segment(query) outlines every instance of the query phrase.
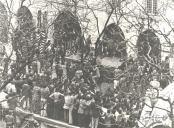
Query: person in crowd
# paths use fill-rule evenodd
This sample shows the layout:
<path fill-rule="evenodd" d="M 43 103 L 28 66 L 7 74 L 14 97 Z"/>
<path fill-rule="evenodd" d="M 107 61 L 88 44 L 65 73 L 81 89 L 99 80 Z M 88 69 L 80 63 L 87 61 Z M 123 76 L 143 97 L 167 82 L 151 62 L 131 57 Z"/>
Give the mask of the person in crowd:
<path fill-rule="evenodd" d="M 35 114 L 40 114 L 41 112 L 41 89 L 39 83 L 35 81 L 33 81 L 33 85 L 32 100 L 32 112 L 37 113 Z"/>
<path fill-rule="evenodd" d="M 12 109 L 11 111 L 10 109 L 5 117 L 6 127 L 7 128 L 14 128 L 15 123 L 15 119 L 13 113 Z"/>
<path fill-rule="evenodd" d="M 92 65 L 87 63 L 88 64 L 84 64 L 84 66 L 82 70 L 83 72 L 83 77 L 85 81 L 85 83 L 92 84 L 93 83 L 92 76 L 93 75 L 91 75 L 93 70 Z"/>
<path fill-rule="evenodd" d="M 73 91 L 73 94 L 75 98 L 74 101 L 73 109 L 72 113 L 73 121 L 73 125 L 78 126 L 79 124 L 78 119 L 78 115 L 79 101 L 79 95 L 78 91 Z"/>
<path fill-rule="evenodd" d="M 82 86 L 80 85 L 84 85 L 84 80 L 82 76 L 83 76 L 83 74 L 82 70 L 77 70 L 75 74 L 75 75 L 71 81 L 71 83 L 74 83 L 75 84 L 75 88 L 78 88 Z"/>
<path fill-rule="evenodd" d="M 63 107 L 64 108 L 64 120 L 65 122 L 69 123 L 69 122 L 72 122 L 72 120 L 71 121 L 69 121 L 69 114 L 70 116 L 72 115 L 72 111 L 70 112 L 70 107 L 72 102 L 72 98 L 70 94 L 71 92 L 70 91 L 65 93 L 64 99 L 65 99 L 65 102 Z M 71 114 L 71 115 L 70 114 Z"/>
<path fill-rule="evenodd" d="M 120 115 L 119 111 L 116 109 L 114 114 L 115 120 L 116 122 L 120 122 L 120 118 L 119 120 Z"/>
<path fill-rule="evenodd" d="M 79 122 L 78 120 L 79 124 L 80 127 L 85 127 L 84 122 L 85 122 L 85 118 L 84 111 L 86 107 L 86 103 L 85 96 L 82 94 L 79 98 L 79 106 L 78 113 L 79 117 L 78 115 Z"/>
<path fill-rule="evenodd" d="M 129 116 L 128 114 L 127 116 L 127 111 L 125 110 L 123 110 L 121 114 L 122 118 L 122 121 L 125 125 L 127 123 Z"/>
<path fill-rule="evenodd" d="M 61 64 L 64 65 L 65 63 L 65 61 L 66 49 L 64 45 L 61 45 L 60 56 L 61 54 Z"/>
<path fill-rule="evenodd" d="M 75 104 L 76 99 L 78 95 L 73 93 L 74 92 L 70 92 L 70 103 L 71 101 L 69 108 L 69 124 L 73 124 L 73 112 Z"/>
<path fill-rule="evenodd" d="M 11 93 L 6 96 L 6 97 L 8 108 L 8 109 L 13 110 L 15 110 L 18 105 L 19 101 L 18 103 L 18 98 L 19 96 L 15 93 Z"/>
<path fill-rule="evenodd" d="M 30 107 L 30 101 L 31 89 L 32 89 L 30 85 L 28 84 L 23 84 L 22 87 L 22 98 L 20 100 L 21 103 L 23 108 L 26 109 L 24 108 L 29 109 Z"/>
<path fill-rule="evenodd" d="M 92 115 L 91 124 L 91 128 L 98 128 L 99 121 L 100 113 L 101 109 L 100 111 L 99 105 L 98 107 L 96 101 L 94 101 L 93 103 L 92 101 L 90 108 L 91 106 L 91 117 Z"/>
<path fill-rule="evenodd" d="M 55 52 L 57 65 L 61 60 L 61 64 L 64 64 L 65 62 L 65 53 L 66 55 L 65 49 L 66 49 L 64 45 L 60 44 L 62 45 L 57 46 L 56 48 L 57 48 Z"/>
<path fill-rule="evenodd" d="M 127 116 L 137 111 L 139 112 L 143 105 L 140 105 L 137 97 L 144 96 L 143 91 L 149 88 L 149 90 L 160 90 L 160 85 L 163 89 L 166 84 L 166 78 L 162 78 L 159 84 L 156 73 L 158 71 L 156 70 L 149 71 L 152 69 L 151 65 L 145 64 L 147 69 L 143 70 L 144 66 L 134 66 L 133 67 L 134 63 L 130 63 L 128 68 L 125 61 L 125 69 L 128 69 L 128 74 L 126 71 L 124 75 L 120 76 L 119 72 L 117 72 L 117 77 L 111 80 L 114 84 L 114 91 L 110 88 L 102 94 L 100 89 L 95 88 L 96 85 L 99 85 L 100 74 L 99 67 L 94 63 L 90 63 L 88 64 L 73 64 L 67 63 L 66 70 L 67 78 L 64 82 L 62 78 L 63 74 L 63 69 L 59 63 L 55 69 L 56 69 L 57 78 L 53 81 L 50 82 L 51 73 L 47 73 L 46 78 L 38 79 L 31 79 L 29 83 L 22 84 L 22 95 L 21 102 L 28 102 L 29 92 L 32 92 L 32 104 L 28 104 L 32 107 L 32 112 L 46 116 L 53 119 L 58 120 L 64 121 L 69 124 L 76 125 L 87 128 L 91 125 L 91 128 L 101 128 L 103 127 L 108 128 L 117 127 L 114 122 L 125 126 L 117 126 L 120 127 L 129 126 L 128 123 L 131 123 L 127 120 Z M 12 82 L 6 86 L 6 91 L 8 94 L 7 98 L 9 103 L 10 109 L 14 109 L 16 105 L 17 101 L 14 97 L 16 93 L 19 94 L 14 87 L 14 83 Z M 100 111 L 106 111 L 105 109 L 109 109 L 106 113 L 102 123 Z M 152 75 L 153 79 L 149 81 Z M 145 87 L 150 84 L 152 86 Z M 156 94 L 156 92 L 152 92 L 152 94 Z M 48 112 L 46 114 L 45 108 Z M 100 119 L 100 125 L 98 124 Z M 144 89 L 141 88 L 144 87 Z"/>
<path fill-rule="evenodd" d="M 84 121 L 85 128 L 88 128 L 91 120 L 90 110 L 90 106 L 93 101 L 94 103 L 94 100 L 89 92 L 88 91 L 85 97 L 85 103 L 86 101 L 85 106 L 86 106 L 84 110 L 84 116 L 85 120 L 84 118 L 85 122 Z"/>
<path fill-rule="evenodd" d="M 7 84 L 5 90 L 3 91 L 7 93 L 6 97 L 7 101 L 7 102 L 9 109 L 15 110 L 14 109 L 16 108 L 17 104 L 17 91 L 14 83 L 12 80 L 12 82 Z"/>
<path fill-rule="evenodd" d="M 71 62 L 67 68 L 67 76 L 70 82 L 71 82 L 75 75 L 76 69 L 76 68 L 75 64 L 72 63 Z"/>
<path fill-rule="evenodd" d="M 163 68 L 162 72 L 165 74 L 170 74 L 169 63 L 169 57 L 167 55 L 165 58 L 165 61 L 162 62 L 162 70 Z"/>
<path fill-rule="evenodd" d="M 51 77 L 52 73 L 50 68 L 48 69 L 44 72 L 44 79 L 47 84 L 51 81 Z"/>
<path fill-rule="evenodd" d="M 106 128 L 112 128 L 112 120 L 114 117 L 114 116 L 111 111 L 111 110 L 108 109 L 106 114 L 105 117 L 105 125 L 104 123 L 105 127 Z"/>
<path fill-rule="evenodd" d="M 17 90 L 13 81 L 12 82 L 7 84 L 6 87 L 6 93 L 10 95 L 16 94 L 17 92 Z"/>
<path fill-rule="evenodd" d="M 57 77 L 60 82 L 62 81 L 63 73 L 63 69 L 61 64 L 57 64 L 55 67 Z"/>
<path fill-rule="evenodd" d="M 46 109 L 47 113 L 47 117 L 53 119 L 54 119 L 54 98 L 51 98 L 50 95 L 54 93 L 54 87 L 53 83 L 49 83 L 51 84 L 49 86 L 48 84 L 49 92 L 50 92 L 47 102 L 47 108 Z M 53 80 L 51 81 L 53 82 Z"/>
<path fill-rule="evenodd" d="M 152 81 L 150 81 L 150 85 L 154 88 L 159 89 L 160 87 L 160 82 L 158 80 L 157 76 L 153 76 Z"/>
<path fill-rule="evenodd" d="M 97 65 L 94 65 L 93 68 L 92 76 L 93 82 L 97 85 L 99 81 L 100 75 L 100 71 Z"/>
<path fill-rule="evenodd" d="M 159 80 L 159 74 L 156 68 L 152 68 L 152 70 L 151 75 L 154 76 L 156 76 Z"/>
<path fill-rule="evenodd" d="M 83 37 L 81 36 L 77 36 L 77 37 L 74 44 L 75 51 L 73 52 L 77 53 L 79 49 L 80 51 L 82 48 L 83 42 L 82 44 L 83 40 Z"/>
<path fill-rule="evenodd" d="M 52 93 L 49 97 L 49 98 L 54 100 L 54 104 L 53 108 L 54 112 L 53 110 L 53 116 L 54 114 L 53 118 L 57 120 L 64 120 L 62 119 L 63 115 L 62 113 L 63 109 L 64 108 L 62 108 L 64 100 L 63 101 L 64 97 L 64 95 L 57 87 L 55 91 L 55 92 Z"/>
<path fill-rule="evenodd" d="M 86 40 L 86 46 L 85 44 L 86 47 L 85 52 L 86 50 L 86 54 L 84 58 L 85 58 L 89 55 L 91 47 L 92 41 L 91 40 L 91 36 L 90 34 Z"/>
<path fill-rule="evenodd" d="M 166 76 L 167 75 L 162 75 L 160 81 L 159 80 L 160 84 L 160 86 L 163 90 L 168 84 L 169 86 L 169 82 Z"/>
<path fill-rule="evenodd" d="M 17 94 L 21 94 L 22 92 L 21 93 L 23 84 L 25 84 L 28 78 L 27 79 L 28 75 L 27 73 L 24 77 L 24 78 L 21 79 L 19 78 L 14 79 L 13 84 L 14 82 L 17 92 Z"/>
<path fill-rule="evenodd" d="M 70 85 L 73 83 L 70 83 L 69 79 L 65 79 L 63 83 L 62 82 L 62 87 L 65 93 L 68 89 L 68 88 L 72 87 Z"/>
<path fill-rule="evenodd" d="M 153 108 L 154 106 L 157 101 L 157 96 L 158 98 L 159 91 L 161 91 L 160 84 L 160 82 L 158 81 L 156 76 L 153 76 L 152 81 L 150 81 L 150 86 L 147 90 L 145 96 L 146 96 L 145 103 L 151 106 L 153 110 Z"/>
<path fill-rule="evenodd" d="M 82 70 L 78 70 L 75 72 L 74 79 L 73 77 L 72 81 L 79 82 L 82 78 L 83 74 Z"/>
<path fill-rule="evenodd" d="M 140 76 L 141 77 L 142 77 L 144 73 L 143 74 L 144 66 L 144 65 L 140 63 L 142 62 L 139 62 L 138 65 L 138 73 Z"/>
<path fill-rule="evenodd" d="M 47 106 L 47 100 L 49 96 L 50 92 L 48 86 L 46 84 L 42 83 L 43 84 L 41 90 L 41 116 L 47 116 L 46 110 Z"/>
<path fill-rule="evenodd" d="M 114 90 L 118 89 L 119 85 L 119 79 L 117 78 L 115 79 L 114 79 L 113 83 L 114 81 Z"/>

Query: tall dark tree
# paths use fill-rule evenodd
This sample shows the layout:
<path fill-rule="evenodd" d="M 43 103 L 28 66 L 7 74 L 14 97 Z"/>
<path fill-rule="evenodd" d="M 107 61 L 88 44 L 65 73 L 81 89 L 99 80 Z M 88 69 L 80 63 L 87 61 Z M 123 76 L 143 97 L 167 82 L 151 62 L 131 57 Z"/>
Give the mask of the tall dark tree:
<path fill-rule="evenodd" d="M 35 38 L 36 40 L 35 33 L 35 27 L 33 23 L 33 17 L 29 9 L 25 6 L 21 6 L 18 10 L 17 15 L 17 19 L 18 25 L 15 31 L 12 46 L 13 44 L 13 48 L 16 53 L 16 60 L 19 66 L 20 65 L 23 63 L 29 63 L 27 62 L 32 61 L 31 58 L 32 60 L 34 56 L 33 52 L 36 52 L 36 43 Z M 32 58 L 31 56 L 32 54 Z"/>

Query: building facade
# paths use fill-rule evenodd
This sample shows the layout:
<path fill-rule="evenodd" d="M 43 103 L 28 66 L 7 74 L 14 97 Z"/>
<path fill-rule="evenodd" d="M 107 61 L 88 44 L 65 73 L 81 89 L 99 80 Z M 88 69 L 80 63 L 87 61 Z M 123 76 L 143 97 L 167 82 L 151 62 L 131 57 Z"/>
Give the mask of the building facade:
<path fill-rule="evenodd" d="M 48 21 L 49 25 L 48 38 L 53 41 L 53 28 L 52 24 L 59 14 L 60 11 L 65 10 L 69 10 L 73 13 L 78 17 L 82 32 L 85 36 L 92 35 L 92 39 L 93 45 L 102 32 L 104 28 L 113 23 L 119 26 L 123 32 L 125 36 L 125 40 L 127 41 L 127 51 L 128 55 L 137 56 L 137 51 L 138 51 L 136 46 L 139 35 L 145 31 L 149 29 L 153 31 L 159 40 L 161 45 L 162 53 L 162 58 L 170 54 L 172 50 L 171 45 L 173 42 L 173 34 L 174 18 L 173 20 L 174 15 L 173 10 L 174 4 L 173 0 L 167 0 L 169 1 L 161 0 L 72 0 L 65 0 L 67 1 L 61 0 L 52 0 L 48 1 L 42 0 L 36 0 L 29 3 L 27 1 L 22 4 L 29 8 L 33 15 L 34 22 L 37 23 L 37 14 L 38 10 L 48 11 Z M 13 4 L 15 8 L 19 8 L 19 1 Z M 113 7 L 115 9 L 108 21 L 108 16 L 109 16 Z M 18 10 L 14 9 L 14 13 Z M 102 35 L 101 38 L 102 41 Z"/>

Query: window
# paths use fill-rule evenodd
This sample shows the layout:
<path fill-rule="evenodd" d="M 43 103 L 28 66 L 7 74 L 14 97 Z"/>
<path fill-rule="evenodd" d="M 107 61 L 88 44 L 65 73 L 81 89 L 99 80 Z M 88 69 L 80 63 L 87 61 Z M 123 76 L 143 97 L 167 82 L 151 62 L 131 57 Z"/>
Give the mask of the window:
<path fill-rule="evenodd" d="M 157 0 L 153 0 L 153 14 L 157 14 Z"/>
<path fill-rule="evenodd" d="M 152 0 L 147 0 L 147 13 L 151 13 L 152 11 Z"/>
<path fill-rule="evenodd" d="M 157 12 L 157 0 L 146 0 L 146 5 L 147 13 L 155 14 L 156 16 Z"/>

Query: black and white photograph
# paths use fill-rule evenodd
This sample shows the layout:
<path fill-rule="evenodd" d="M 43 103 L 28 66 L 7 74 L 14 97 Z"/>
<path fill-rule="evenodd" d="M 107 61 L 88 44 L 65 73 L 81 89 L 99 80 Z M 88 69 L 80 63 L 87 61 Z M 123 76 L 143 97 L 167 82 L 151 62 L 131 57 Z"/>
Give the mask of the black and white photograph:
<path fill-rule="evenodd" d="M 0 128 L 174 128 L 174 0 L 0 0 Z"/>

